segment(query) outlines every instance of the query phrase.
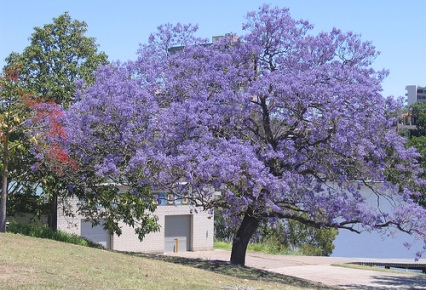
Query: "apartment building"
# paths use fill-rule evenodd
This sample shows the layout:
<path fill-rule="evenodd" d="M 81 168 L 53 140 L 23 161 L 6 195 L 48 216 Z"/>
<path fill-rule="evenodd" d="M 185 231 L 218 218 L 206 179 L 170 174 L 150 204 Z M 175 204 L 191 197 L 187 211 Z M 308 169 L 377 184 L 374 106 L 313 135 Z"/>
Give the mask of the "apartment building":
<path fill-rule="evenodd" d="M 406 88 L 407 105 L 410 106 L 418 102 L 426 102 L 426 87 L 422 87 L 414 85 L 407 85 Z M 398 130 L 406 129 L 411 130 L 417 129 L 416 128 L 416 115 L 411 112 L 412 111 L 408 111 L 402 115 L 398 124 Z"/>
<path fill-rule="evenodd" d="M 406 94 L 407 98 L 407 105 L 409 106 L 417 102 L 426 102 L 426 87 L 422 87 L 414 85 L 409 85 L 405 87 L 407 92 Z"/>

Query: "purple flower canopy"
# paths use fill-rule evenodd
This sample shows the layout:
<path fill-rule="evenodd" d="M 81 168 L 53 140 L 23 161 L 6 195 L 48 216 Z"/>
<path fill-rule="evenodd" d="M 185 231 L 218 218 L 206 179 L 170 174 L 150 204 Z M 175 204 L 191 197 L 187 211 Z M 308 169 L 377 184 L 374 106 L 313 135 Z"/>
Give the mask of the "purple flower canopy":
<path fill-rule="evenodd" d="M 94 166 L 97 175 L 109 180 L 132 180 L 136 186 L 147 185 L 153 188 L 164 188 L 179 194 L 190 191 L 193 203 L 209 209 L 217 208 L 235 217 L 261 219 L 291 218 L 313 226 L 324 226 L 354 230 L 354 225 L 361 224 L 367 230 L 399 229 L 410 233 L 416 238 L 424 239 L 426 234 L 425 210 L 414 201 L 424 183 L 416 177 L 421 170 L 415 160 L 417 153 L 412 149 L 405 149 L 405 141 L 396 131 L 395 126 L 401 107 L 393 98 L 381 96 L 381 82 L 388 72 L 372 70 L 371 64 L 378 53 L 371 43 L 361 41 L 359 35 L 334 30 L 313 36 L 309 22 L 292 20 L 288 10 L 262 6 L 258 11 L 247 15 L 244 36 L 228 35 L 213 45 L 193 36 L 197 28 L 190 25 L 161 25 L 157 34 L 153 34 L 146 45 L 141 45 L 136 62 L 102 67 L 95 74 L 95 84 L 79 91 L 79 101 L 67 113 L 69 152 L 83 163 Z M 378 205 L 369 203 L 360 192 L 362 186 L 369 186 L 379 198 L 392 201 L 393 209 L 383 213 Z"/>

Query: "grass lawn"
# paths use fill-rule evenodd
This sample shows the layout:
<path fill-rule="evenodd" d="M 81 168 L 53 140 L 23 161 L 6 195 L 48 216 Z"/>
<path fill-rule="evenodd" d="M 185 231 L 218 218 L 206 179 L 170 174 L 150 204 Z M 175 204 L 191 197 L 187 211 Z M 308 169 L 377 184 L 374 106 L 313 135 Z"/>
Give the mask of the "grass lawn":
<path fill-rule="evenodd" d="M 130 255 L 58 242 L 46 239 L 34 238 L 16 234 L 0 234 L 0 289 L 236 289 L 240 290 L 247 289 L 331 289 L 324 286 L 299 279 L 275 274 L 246 267 L 237 267 L 224 262 L 195 260 L 172 257 L 149 255 Z"/>

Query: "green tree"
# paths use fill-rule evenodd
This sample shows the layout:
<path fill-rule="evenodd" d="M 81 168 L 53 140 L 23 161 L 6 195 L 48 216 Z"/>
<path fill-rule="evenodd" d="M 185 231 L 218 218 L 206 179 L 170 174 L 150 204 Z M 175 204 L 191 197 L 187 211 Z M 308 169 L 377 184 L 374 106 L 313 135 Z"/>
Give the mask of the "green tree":
<path fill-rule="evenodd" d="M 422 102 L 417 102 L 409 107 L 410 115 L 414 118 L 416 127 L 415 129 L 411 129 L 409 130 L 410 134 L 409 135 L 414 137 L 425 136 L 426 134 L 426 103 Z"/>
<path fill-rule="evenodd" d="M 424 171 L 422 175 L 423 178 L 426 178 L 426 133 L 425 135 L 415 136 L 410 136 L 406 144 L 407 147 L 414 147 L 417 151 L 419 153 L 419 157 L 417 159 Z M 419 204 L 420 204 L 424 207 L 426 207 L 426 194 L 425 190 L 423 190 L 423 194 L 418 199 Z"/>
<path fill-rule="evenodd" d="M 300 252 L 305 255 L 318 256 L 327 256 L 331 255 L 334 249 L 334 245 L 333 242 L 338 233 L 338 230 L 331 228 L 318 228 L 312 227 L 294 220 L 286 220 L 281 222 L 281 224 L 277 227 L 288 234 L 281 241 L 281 243 L 291 250 Z M 277 230 L 271 233 L 272 236 L 281 237 L 277 234 Z"/>
<path fill-rule="evenodd" d="M 75 82 L 81 78 L 86 84 L 91 84 L 93 80 L 92 73 L 97 67 L 108 63 L 107 55 L 99 50 L 94 38 L 85 36 L 87 25 L 84 21 L 72 20 L 69 14 L 65 13 L 53 19 L 53 23 L 34 28 L 34 32 L 30 38 L 30 45 L 21 53 L 12 52 L 6 59 L 7 67 L 19 66 L 19 73 L 16 77 L 16 82 L 23 88 L 34 93 L 34 97 L 40 102 L 45 102 L 49 103 L 53 100 L 65 108 L 69 107 L 74 101 L 74 94 L 76 89 Z M 49 225 L 55 229 L 56 205 L 59 185 L 52 184 L 61 182 L 45 171 L 34 170 L 35 157 L 30 154 L 30 147 L 26 146 L 29 142 L 22 142 L 28 137 L 23 134 L 18 135 L 14 138 L 21 138 L 20 143 L 26 145 L 18 157 L 17 152 L 8 159 L 8 168 L 16 171 L 11 177 L 14 181 L 9 183 L 9 197 L 8 214 L 14 213 L 9 209 L 15 209 L 19 211 L 23 209 L 32 211 L 41 209 L 40 199 L 35 196 L 36 188 L 43 188 L 43 192 L 50 200 L 51 205 Z M 31 128 L 32 133 L 37 133 L 37 128 Z M 29 205 L 36 205 L 36 209 L 32 206 L 28 209 Z M 12 190 L 17 191 L 11 195 Z"/>
<path fill-rule="evenodd" d="M 250 242 L 265 244 L 277 251 L 296 251 L 304 255 L 319 256 L 330 256 L 335 248 L 333 242 L 339 230 L 327 228 L 317 228 L 306 225 L 294 220 L 287 220 L 281 219 L 270 225 L 264 220 L 261 222 L 257 231 L 253 236 Z M 238 229 L 231 219 L 219 211 L 215 213 L 215 239 L 227 242 L 231 241 Z M 286 235 L 281 235 L 284 231 Z"/>
<path fill-rule="evenodd" d="M 35 32 L 30 37 L 30 45 L 23 50 L 22 54 L 16 53 L 11 53 L 6 59 L 7 65 L 18 63 L 22 64 L 19 79 L 27 88 L 37 93 L 39 97 L 53 100 L 57 103 L 67 107 L 73 102 L 73 96 L 75 92 L 75 80 L 82 79 L 89 84 L 93 82 L 92 73 L 99 65 L 108 63 L 107 56 L 105 53 L 97 51 L 98 46 L 95 42 L 94 38 L 85 36 L 87 29 L 87 25 L 84 21 L 72 20 L 70 14 L 65 13 L 53 19 L 53 23 L 34 28 Z"/>
<path fill-rule="evenodd" d="M 1 165 L 2 178 L 1 182 L 2 186 L 1 191 L 0 214 L 0 232 L 5 232 L 6 228 L 6 218 L 7 200 L 9 192 L 15 192 L 21 187 L 16 184 L 10 184 L 10 178 L 15 178 L 18 171 L 12 169 L 18 167 L 11 164 L 15 158 L 16 164 L 23 160 L 22 155 L 18 151 L 25 151 L 24 143 L 28 140 L 24 134 L 26 118 L 29 116 L 30 109 L 29 104 L 29 94 L 21 85 L 19 81 L 19 65 L 17 64 L 5 68 L 0 78 L 0 121 Z"/>
<path fill-rule="evenodd" d="M 422 175 L 423 178 L 426 178 L 426 102 L 417 102 L 408 107 L 408 114 L 414 121 L 415 125 L 415 129 L 409 129 L 401 131 L 401 134 L 408 139 L 406 144 L 406 148 L 413 147 L 416 149 L 419 154 L 417 159 L 424 171 Z M 426 190 L 423 190 L 423 195 L 416 199 L 422 206 L 426 207 Z"/>

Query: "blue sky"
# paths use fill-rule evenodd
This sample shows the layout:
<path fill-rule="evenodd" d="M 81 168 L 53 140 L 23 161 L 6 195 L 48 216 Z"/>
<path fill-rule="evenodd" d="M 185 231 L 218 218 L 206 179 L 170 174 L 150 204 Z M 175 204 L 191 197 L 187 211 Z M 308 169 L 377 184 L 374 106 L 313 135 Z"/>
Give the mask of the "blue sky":
<path fill-rule="evenodd" d="M 108 55 L 110 60 L 124 61 L 135 58 L 139 43 L 145 43 L 150 33 L 155 31 L 158 25 L 166 23 L 188 23 L 199 24 L 199 37 L 209 37 L 230 32 L 241 33 L 241 27 L 247 12 L 255 10 L 264 3 L 290 8 L 291 15 L 296 19 L 306 19 L 315 26 L 314 32 L 329 31 L 334 27 L 347 31 L 352 31 L 361 35 L 363 40 L 371 41 L 381 53 L 373 66 L 378 69 L 385 68 L 390 70 L 390 75 L 383 83 L 383 95 L 405 96 L 405 86 L 410 84 L 426 86 L 426 63 L 426 1 L 420 0 L 277 0 L 270 1 L 236 0 L 195 1 L 191 0 L 158 0 L 154 1 L 136 0 L 115 1 L 109 0 L 12 0 L 0 0 L 0 67 L 4 67 L 4 58 L 13 51 L 20 52 L 29 44 L 28 39 L 31 35 L 35 26 L 51 23 L 53 18 L 68 10 L 73 19 L 84 21 L 88 24 L 88 36 L 95 37 L 100 49 Z"/>

